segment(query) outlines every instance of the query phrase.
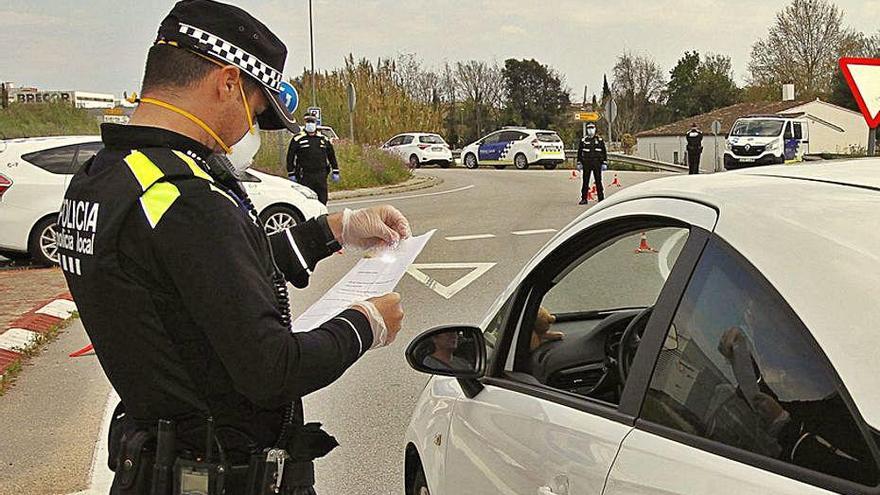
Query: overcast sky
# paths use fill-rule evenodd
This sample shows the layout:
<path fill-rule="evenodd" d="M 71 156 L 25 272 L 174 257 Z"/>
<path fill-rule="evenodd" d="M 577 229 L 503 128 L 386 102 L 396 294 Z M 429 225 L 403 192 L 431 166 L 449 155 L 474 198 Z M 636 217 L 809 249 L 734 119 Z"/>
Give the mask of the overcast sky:
<path fill-rule="evenodd" d="M 431 67 L 468 58 L 502 62 L 507 58 L 534 58 L 562 72 L 577 101 L 587 84 L 590 92 L 600 93 L 603 73 L 609 73 L 618 55 L 624 50 L 653 55 L 667 72 L 687 49 L 731 55 L 737 81 L 744 81 L 751 44 L 766 33 L 777 11 L 788 2 L 761 0 L 435 0 L 314 0 L 317 69 L 337 68 L 348 53 L 373 59 L 414 52 Z M 0 79 L 45 89 L 113 92 L 136 89 L 142 74 L 145 53 L 155 37 L 157 26 L 174 2 L 151 0 L 3 0 L 0 10 Z M 308 63 L 308 4 L 306 0 L 238 0 L 234 1 L 268 25 L 288 46 L 289 54 L 285 74 L 297 76 Z M 880 0 L 840 0 L 836 3 L 845 10 L 845 22 L 859 31 L 874 32 L 880 27 Z"/>

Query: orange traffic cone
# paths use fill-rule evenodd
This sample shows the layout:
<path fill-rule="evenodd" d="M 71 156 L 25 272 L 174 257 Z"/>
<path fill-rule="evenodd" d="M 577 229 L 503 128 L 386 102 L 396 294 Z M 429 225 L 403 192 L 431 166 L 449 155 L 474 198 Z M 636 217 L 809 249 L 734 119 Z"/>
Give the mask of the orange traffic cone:
<path fill-rule="evenodd" d="M 93 352 L 93 347 L 91 343 L 83 348 L 74 352 L 68 355 L 72 358 L 79 357 L 80 357 L 87 354 Z"/>
<path fill-rule="evenodd" d="M 572 170 L 571 173 L 569 180 L 572 181 L 576 180 L 580 177 L 578 177 L 577 170 Z"/>
<path fill-rule="evenodd" d="M 621 182 L 620 182 L 617 174 L 614 174 L 614 178 L 611 184 L 610 183 L 611 186 L 622 187 L 622 186 Z"/>
<path fill-rule="evenodd" d="M 590 189 L 587 194 L 586 201 L 595 201 L 596 199 L 594 195 L 595 190 L 595 186 L 594 188 Z"/>
<path fill-rule="evenodd" d="M 657 253 L 657 250 L 653 249 L 648 243 L 647 237 L 646 233 L 642 232 L 641 234 L 639 247 L 635 251 L 636 254 L 643 253 Z"/>

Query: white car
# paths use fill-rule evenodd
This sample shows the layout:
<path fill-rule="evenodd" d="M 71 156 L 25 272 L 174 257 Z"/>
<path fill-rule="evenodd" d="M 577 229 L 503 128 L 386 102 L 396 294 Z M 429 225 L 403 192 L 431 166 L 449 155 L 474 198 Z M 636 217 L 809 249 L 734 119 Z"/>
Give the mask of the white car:
<path fill-rule="evenodd" d="M 517 169 L 524 170 L 533 165 L 542 165 L 545 169 L 552 170 L 565 161 L 564 143 L 556 132 L 547 130 L 507 127 L 498 131 L 491 133 L 479 140 L 464 147 L 461 153 L 461 159 L 464 166 L 470 169 L 475 169 L 482 165 L 492 165 L 497 169 L 503 169 L 512 163 Z"/>
<path fill-rule="evenodd" d="M 454 164 L 453 157 L 449 146 L 441 136 L 431 133 L 404 133 L 396 136 L 385 143 L 382 148 L 406 161 L 411 168 L 417 168 L 429 164 L 435 164 L 446 169 Z"/>
<path fill-rule="evenodd" d="M 787 117 L 769 115 L 771 116 L 753 116 L 741 118 L 735 122 L 725 143 L 724 165 L 727 170 L 761 165 L 776 164 L 803 160 L 803 155 L 808 152 L 809 140 L 809 121 L 802 119 L 795 119 Z"/>
<path fill-rule="evenodd" d="M 657 179 L 626 189 L 580 216 L 542 248 L 493 304 L 480 328 L 456 325 L 429 330 L 411 342 L 406 359 L 417 370 L 434 374 L 417 402 L 405 439 L 405 493 L 411 495 L 495 494 L 580 495 L 794 495 L 840 493 L 877 493 L 880 482 L 880 376 L 877 364 L 880 312 L 876 288 L 880 275 L 880 236 L 875 215 L 880 202 L 880 159 L 835 164 L 772 167 L 722 174 Z"/>
<path fill-rule="evenodd" d="M 332 127 L 322 125 L 317 127 L 317 131 L 329 140 L 331 144 L 335 144 L 339 139 L 338 135 Z"/>
<path fill-rule="evenodd" d="M 57 263 L 56 230 L 56 219 L 64 194 L 72 176 L 83 164 L 103 147 L 99 136 L 67 136 L 0 140 L 0 255 L 11 259 L 30 258 L 40 264 Z M 249 170 L 244 185 L 266 226 L 270 232 L 327 212 L 326 207 L 320 203 L 312 190 L 283 178 Z"/>

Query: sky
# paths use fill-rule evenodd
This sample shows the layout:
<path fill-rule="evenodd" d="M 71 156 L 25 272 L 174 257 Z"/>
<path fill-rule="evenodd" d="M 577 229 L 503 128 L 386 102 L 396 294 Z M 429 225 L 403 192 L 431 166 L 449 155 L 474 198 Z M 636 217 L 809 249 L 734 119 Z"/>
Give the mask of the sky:
<path fill-rule="evenodd" d="M 503 62 L 507 58 L 533 58 L 561 72 L 576 102 L 581 98 L 586 84 L 589 93 L 601 93 L 603 73 L 609 75 L 618 55 L 625 51 L 653 56 L 667 73 L 686 50 L 730 55 L 737 81 L 743 83 L 752 44 L 766 33 L 777 12 L 789 2 L 764 0 L 535 0 L 314 0 L 316 69 L 337 68 L 348 54 L 373 59 L 414 52 L 428 67 L 468 59 Z M 0 16 L 0 80 L 47 90 L 73 90 L 120 93 L 138 89 L 146 51 L 154 39 L 159 23 L 174 3 L 167 0 L 2 0 Z M 268 25 L 287 45 L 289 53 L 284 75 L 297 76 L 309 63 L 308 0 L 238 0 L 232 1 Z M 838 0 L 836 4 L 845 11 L 845 22 L 856 30 L 872 33 L 880 29 L 880 0 Z"/>

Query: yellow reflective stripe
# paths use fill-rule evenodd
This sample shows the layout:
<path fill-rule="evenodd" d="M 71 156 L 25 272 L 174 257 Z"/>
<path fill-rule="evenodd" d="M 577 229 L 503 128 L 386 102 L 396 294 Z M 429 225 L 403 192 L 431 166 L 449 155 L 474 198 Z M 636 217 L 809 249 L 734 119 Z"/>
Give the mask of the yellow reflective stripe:
<path fill-rule="evenodd" d="M 166 182 L 160 182 L 155 184 L 151 187 L 141 196 L 140 201 L 142 208 L 152 228 L 156 228 L 162 217 L 168 210 L 180 195 L 180 191 L 174 184 Z"/>
<path fill-rule="evenodd" d="M 151 185 L 164 176 L 163 172 L 144 154 L 134 149 L 124 160 L 141 186 L 142 190 L 147 190 Z"/>
<path fill-rule="evenodd" d="M 210 182 L 214 182 L 210 175 L 197 165 L 193 159 L 187 155 L 179 151 L 173 150 L 174 153 L 183 161 L 187 164 L 195 176 L 209 181 Z"/>
<path fill-rule="evenodd" d="M 221 194 L 223 196 L 230 201 L 234 205 L 238 208 L 238 205 L 236 201 L 224 191 L 213 184 L 210 184 L 209 186 L 211 190 Z"/>

